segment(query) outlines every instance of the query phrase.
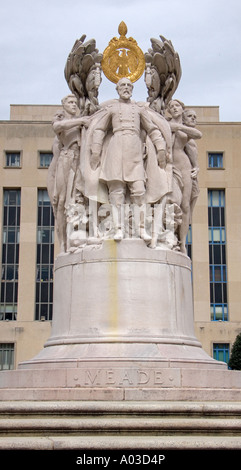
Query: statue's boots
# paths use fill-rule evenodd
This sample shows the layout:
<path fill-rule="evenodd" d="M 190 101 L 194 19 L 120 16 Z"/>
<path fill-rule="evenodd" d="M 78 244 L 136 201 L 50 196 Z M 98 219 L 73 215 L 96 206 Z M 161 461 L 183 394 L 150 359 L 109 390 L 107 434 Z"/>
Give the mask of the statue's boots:
<path fill-rule="evenodd" d="M 144 240 L 146 242 L 150 242 L 152 239 L 151 235 L 148 234 L 145 228 L 145 221 L 146 207 L 145 203 L 140 205 L 135 205 L 133 209 L 134 218 L 135 232 L 137 236 Z"/>
<path fill-rule="evenodd" d="M 112 212 L 114 231 L 114 237 L 113 237 L 115 241 L 121 241 L 124 237 L 124 222 L 122 214 L 122 206 L 120 205 L 112 205 Z"/>

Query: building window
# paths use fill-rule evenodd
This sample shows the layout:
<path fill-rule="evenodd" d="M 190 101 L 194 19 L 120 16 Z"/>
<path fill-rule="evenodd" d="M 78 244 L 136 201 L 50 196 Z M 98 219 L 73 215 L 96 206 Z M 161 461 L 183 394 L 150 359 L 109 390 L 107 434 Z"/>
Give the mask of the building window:
<path fill-rule="evenodd" d="M 229 355 L 230 345 L 226 343 L 214 343 L 213 346 L 213 358 L 219 361 L 226 362 L 228 365 L 229 359 Z"/>
<path fill-rule="evenodd" d="M 37 239 L 36 287 L 36 309 L 35 320 L 52 320 L 53 291 L 53 274 L 54 252 L 54 218 L 52 209 L 48 195 L 47 190 L 43 189 L 38 190 L 38 216 Z"/>
<path fill-rule="evenodd" d="M 221 152 L 209 152 L 208 155 L 208 168 L 219 169 L 219 168 L 223 168 L 223 153 Z"/>
<path fill-rule="evenodd" d="M 216 321 L 220 320 L 224 321 L 228 320 L 227 286 L 226 248 L 225 210 L 225 194 L 224 190 L 208 190 L 208 212 L 209 234 L 209 257 L 210 279 L 210 284 L 211 320 Z"/>
<path fill-rule="evenodd" d="M 39 168 L 47 168 L 49 167 L 53 157 L 53 153 L 49 152 L 39 152 Z"/>
<path fill-rule="evenodd" d="M 20 152 L 6 152 L 5 157 L 6 155 L 6 167 L 15 168 L 20 168 L 21 164 L 21 156 Z"/>
<path fill-rule="evenodd" d="M 186 246 L 187 254 L 190 258 L 191 260 L 192 256 L 192 227 L 190 224 L 189 227 L 188 233 L 186 239 Z"/>
<path fill-rule="evenodd" d="M 21 194 L 20 190 L 4 190 L 3 215 L 3 227 L 2 250 L 2 265 L 1 288 L 0 320 L 16 320 L 17 316 L 18 284 L 19 252 L 20 219 L 20 212 Z"/>
<path fill-rule="evenodd" d="M 14 367 L 14 344 L 12 343 L 0 343 L 0 370 L 12 370 Z"/>

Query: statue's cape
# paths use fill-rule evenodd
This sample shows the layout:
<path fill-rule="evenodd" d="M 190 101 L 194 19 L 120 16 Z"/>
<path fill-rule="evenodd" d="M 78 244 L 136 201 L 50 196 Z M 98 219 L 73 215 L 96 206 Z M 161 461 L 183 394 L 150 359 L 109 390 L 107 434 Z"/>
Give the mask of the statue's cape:
<path fill-rule="evenodd" d="M 166 194 L 172 191 L 172 144 L 170 127 L 165 118 L 149 108 L 146 103 L 136 103 L 140 106 L 144 106 L 148 112 L 150 118 L 153 122 L 160 130 L 166 143 L 166 152 L 168 155 L 168 162 L 165 169 L 161 169 L 158 165 L 156 151 L 150 139 L 147 135 L 146 142 L 147 156 L 144 163 L 146 174 L 146 203 L 156 203 Z M 88 198 L 103 203 L 108 203 L 108 189 L 105 183 L 99 180 L 101 165 L 95 170 L 92 169 L 90 164 L 91 158 L 91 149 L 94 130 L 97 128 L 102 119 L 106 116 L 108 107 L 115 103 L 118 100 L 110 100 L 101 105 L 101 109 L 94 114 L 87 130 L 83 128 L 81 138 L 80 169 L 78 180 L 78 189 Z M 106 153 L 112 133 L 111 129 L 106 135 L 103 142 L 102 155 L 101 159 Z"/>
<path fill-rule="evenodd" d="M 100 166 L 95 170 L 92 169 L 90 164 L 91 158 L 91 150 L 93 133 L 97 126 L 100 121 L 106 113 L 106 109 L 101 109 L 94 114 L 90 122 L 88 129 L 83 128 L 81 135 L 81 141 L 80 162 L 79 175 L 77 179 L 77 186 L 80 191 L 89 199 L 103 203 L 108 203 L 108 189 L 106 185 L 99 180 L 100 171 L 101 167 Z M 110 137 L 107 135 L 104 140 L 103 148 L 102 153 L 106 151 L 106 147 L 108 144 Z"/>
<path fill-rule="evenodd" d="M 53 153 L 53 157 L 48 170 L 47 181 L 47 187 L 48 193 L 52 207 L 56 206 L 56 171 L 58 160 L 60 153 L 59 141 L 57 136 L 55 136 L 52 148 Z"/>
<path fill-rule="evenodd" d="M 155 148 L 149 137 L 147 135 L 146 144 L 147 148 L 146 171 L 147 178 L 146 185 L 146 192 L 145 197 L 147 203 L 155 203 L 162 199 L 164 196 L 172 191 L 172 179 L 173 175 L 172 168 L 172 141 L 171 130 L 169 124 L 164 117 L 154 111 L 150 108 L 147 108 L 150 117 L 154 124 L 159 128 L 166 143 L 166 150 L 167 164 L 164 170 L 159 167 Z"/>

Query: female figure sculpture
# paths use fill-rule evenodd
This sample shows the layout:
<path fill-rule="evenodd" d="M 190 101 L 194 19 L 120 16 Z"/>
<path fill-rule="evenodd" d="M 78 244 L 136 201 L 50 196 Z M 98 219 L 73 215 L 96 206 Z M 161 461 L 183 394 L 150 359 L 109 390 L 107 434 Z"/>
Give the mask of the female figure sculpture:
<path fill-rule="evenodd" d="M 175 176 L 175 169 L 181 178 L 182 184 L 182 199 L 181 203 L 182 217 L 182 222 L 179 226 L 179 239 L 181 252 L 186 253 L 185 243 L 189 227 L 191 210 L 190 208 L 192 191 L 192 170 L 193 168 L 189 157 L 185 149 L 191 139 L 196 139 L 201 138 L 202 135 L 200 131 L 193 127 L 183 124 L 183 120 L 184 104 L 177 100 L 171 100 L 168 105 L 168 111 L 171 115 L 171 119 L 169 122 L 172 132 L 173 148 L 173 160 L 174 174 Z"/>

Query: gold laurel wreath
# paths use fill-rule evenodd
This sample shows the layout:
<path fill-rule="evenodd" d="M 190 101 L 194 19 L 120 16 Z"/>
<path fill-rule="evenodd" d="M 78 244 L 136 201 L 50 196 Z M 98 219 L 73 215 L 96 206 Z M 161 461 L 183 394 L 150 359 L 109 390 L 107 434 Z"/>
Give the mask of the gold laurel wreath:
<path fill-rule="evenodd" d="M 120 79 L 124 77 L 129 79 L 133 82 L 137 81 L 143 74 L 145 67 L 145 58 L 143 52 L 137 44 L 136 40 L 131 37 L 129 38 L 126 37 L 127 31 L 127 25 L 122 21 L 119 26 L 118 31 L 120 38 L 115 37 L 110 40 L 109 44 L 103 53 L 103 58 L 101 63 L 102 69 L 106 77 L 112 82 L 117 83 Z"/>

